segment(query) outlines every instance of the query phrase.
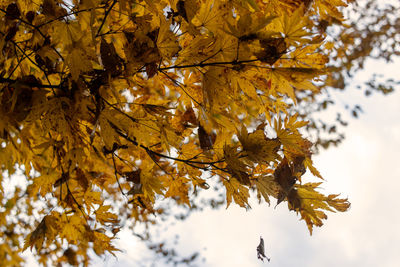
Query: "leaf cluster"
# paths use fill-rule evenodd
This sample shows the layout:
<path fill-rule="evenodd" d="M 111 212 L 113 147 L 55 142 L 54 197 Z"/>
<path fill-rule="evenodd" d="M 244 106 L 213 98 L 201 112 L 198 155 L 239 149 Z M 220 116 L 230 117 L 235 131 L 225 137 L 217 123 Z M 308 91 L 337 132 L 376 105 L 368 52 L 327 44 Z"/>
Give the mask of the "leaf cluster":
<path fill-rule="evenodd" d="M 36 248 L 38 259 L 42 264 L 67 262 L 72 265 L 89 264 L 88 250 L 100 255 L 117 251 L 112 242 L 125 222 L 154 224 L 153 216 L 168 213 L 157 204 L 171 198 L 176 204 L 191 207 L 195 190 L 207 190 L 211 184 L 225 188 L 227 207 L 233 202 L 248 209 L 251 191 L 256 191 L 259 199 L 269 203 L 272 196 L 278 203 L 285 202 L 304 219 L 311 233 L 314 226 L 321 226 L 326 211 L 346 211 L 350 204 L 336 195 L 325 196 L 318 192 L 316 183 L 301 183 L 307 168 L 316 176 L 322 177 L 312 164 L 312 143 L 302 136 L 299 130 L 308 123 L 290 111 L 289 107 L 305 100 L 298 97 L 304 92 L 314 95 L 319 93 L 318 83 L 326 73 L 328 57 L 320 47 L 324 45 L 325 33 L 318 30 L 318 19 L 343 20 L 339 8 L 346 5 L 345 1 L 293 1 L 181 0 L 133 1 L 115 0 L 55 1 L 5 0 L 0 2 L 0 102 L 1 170 L 13 175 L 20 168 L 29 182 L 23 192 L 14 189 L 12 198 L 2 191 L 0 197 L 3 204 L 12 200 L 19 203 L 1 213 L 0 228 L 9 230 L 13 224 L 26 224 L 26 228 L 11 233 L 3 244 L 10 253 L 10 265 L 20 262 L 19 250 Z M 35 223 L 20 216 L 12 220 L 13 208 L 23 215 L 22 205 L 31 219 L 34 212 L 42 218 Z M 23 236 L 25 240 L 24 246 L 19 241 Z M 40 209 L 36 203 L 46 203 Z"/>

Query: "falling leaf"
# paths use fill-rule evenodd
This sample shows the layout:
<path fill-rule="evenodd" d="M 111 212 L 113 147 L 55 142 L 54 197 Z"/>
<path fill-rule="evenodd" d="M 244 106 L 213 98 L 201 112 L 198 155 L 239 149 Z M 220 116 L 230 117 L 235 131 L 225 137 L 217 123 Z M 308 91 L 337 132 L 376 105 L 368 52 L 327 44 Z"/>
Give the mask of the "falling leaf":
<path fill-rule="evenodd" d="M 270 263 L 270 258 L 268 258 L 265 254 L 265 252 L 264 241 L 262 237 L 260 237 L 260 242 L 258 246 L 257 247 L 257 258 L 261 260 L 261 261 L 265 261 L 264 260 L 265 257 Z"/>

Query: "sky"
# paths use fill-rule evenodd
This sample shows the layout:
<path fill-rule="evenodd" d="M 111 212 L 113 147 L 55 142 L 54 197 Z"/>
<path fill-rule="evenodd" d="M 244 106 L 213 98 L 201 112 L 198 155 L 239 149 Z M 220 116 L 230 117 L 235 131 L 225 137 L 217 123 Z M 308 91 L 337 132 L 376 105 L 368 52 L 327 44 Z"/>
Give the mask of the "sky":
<path fill-rule="evenodd" d="M 258 205 L 256 201 L 251 202 L 252 209 L 248 211 L 232 204 L 228 209 L 210 210 L 195 213 L 183 222 L 178 222 L 161 235 L 172 241 L 174 235 L 181 235 L 177 249 L 183 256 L 199 250 L 204 261 L 198 261 L 196 266 L 225 267 L 245 266 L 249 267 L 268 266 L 291 267 L 295 266 L 320 267 L 345 267 L 364 266 L 397 267 L 400 263 L 400 215 L 399 211 L 400 165 L 400 91 L 398 90 L 386 97 L 376 93 L 367 98 L 363 95 L 363 91 L 350 87 L 343 93 L 335 96 L 339 102 L 351 104 L 361 104 L 364 111 L 358 119 L 350 119 L 349 125 L 345 130 L 346 138 L 339 146 L 323 150 L 312 159 L 326 181 L 322 187 L 324 193 L 341 193 L 341 197 L 348 197 L 352 205 L 349 211 L 342 213 L 328 213 L 328 219 L 321 228 L 315 228 L 311 237 L 305 224 L 295 213 L 288 211 L 287 206 L 283 203 L 275 208 L 273 204 L 269 207 L 265 204 Z M 117 244 L 124 251 L 116 254 L 118 258 L 108 257 L 96 260 L 94 266 L 120 267 L 134 266 L 151 255 L 146 256 L 146 252 L 128 232 L 123 231 Z M 361 83 L 371 77 L 372 73 L 381 73 L 395 78 L 400 65 L 400 60 L 391 64 L 381 61 L 369 60 L 364 71 L 354 77 L 354 84 Z M 256 258 L 256 249 L 261 235 L 264 239 L 267 256 L 271 258 L 271 262 L 262 262 Z M 334 110 L 323 115 L 327 117 L 332 116 Z M 159 262 L 154 266 L 170 266 Z"/>

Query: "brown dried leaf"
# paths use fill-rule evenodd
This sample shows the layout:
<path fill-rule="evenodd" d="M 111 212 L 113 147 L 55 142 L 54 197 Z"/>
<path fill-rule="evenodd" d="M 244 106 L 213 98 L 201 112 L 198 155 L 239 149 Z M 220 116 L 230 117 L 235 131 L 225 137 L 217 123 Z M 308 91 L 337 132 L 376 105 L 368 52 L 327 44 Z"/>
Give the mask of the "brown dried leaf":
<path fill-rule="evenodd" d="M 198 135 L 200 143 L 200 147 L 204 150 L 209 150 L 213 148 L 213 140 L 212 135 L 207 133 L 204 128 L 200 125 L 199 124 L 198 131 Z"/>

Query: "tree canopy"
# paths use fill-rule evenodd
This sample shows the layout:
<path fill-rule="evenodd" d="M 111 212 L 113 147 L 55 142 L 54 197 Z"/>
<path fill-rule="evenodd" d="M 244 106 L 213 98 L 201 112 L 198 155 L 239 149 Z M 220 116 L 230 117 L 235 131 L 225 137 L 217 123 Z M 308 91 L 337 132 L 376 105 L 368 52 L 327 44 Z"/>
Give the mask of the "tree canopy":
<path fill-rule="evenodd" d="M 223 193 L 227 208 L 232 202 L 248 210 L 251 195 L 268 204 L 275 198 L 273 205 L 286 203 L 289 210 L 297 213 L 306 224 L 310 233 L 327 218 L 326 212 L 345 212 L 351 204 L 337 194 L 324 195 L 318 188 L 324 181 L 312 161 L 315 145 L 327 146 L 340 140 L 323 140 L 318 134 L 321 129 L 333 134 L 333 127 L 319 126 L 312 116 L 311 107 L 326 108 L 330 100 L 317 98 L 327 87 L 344 88 L 344 72 L 349 73 L 369 55 L 382 36 L 381 31 L 363 33 L 354 26 L 346 24 L 341 10 L 351 1 L 341 0 L 282 0 L 278 1 L 242 0 L 139 0 L 135 1 L 117 0 L 0 0 L 0 139 L 0 186 L 0 260 L 7 266 L 22 265 L 21 251 L 31 248 L 41 264 L 90 264 L 90 250 L 99 255 L 118 251 L 113 242 L 122 226 L 141 224 L 153 225 L 155 216 L 167 216 L 176 205 L 191 209 L 198 192 L 212 187 Z M 12 184 L 13 174 L 24 175 L 25 183 Z M 389 16 L 376 16 L 381 24 L 392 26 Z M 301 178 L 308 170 L 317 178 L 309 183 Z M 395 43 L 386 49 L 389 60 L 397 48 Z M 333 24 L 342 29 L 337 33 L 328 31 Z M 361 50 L 353 40 L 361 40 L 363 45 Z M 378 91 L 389 92 L 390 88 L 376 87 Z M 169 199 L 175 202 L 173 206 L 163 204 Z M 317 130 L 317 138 L 306 134 Z"/>

